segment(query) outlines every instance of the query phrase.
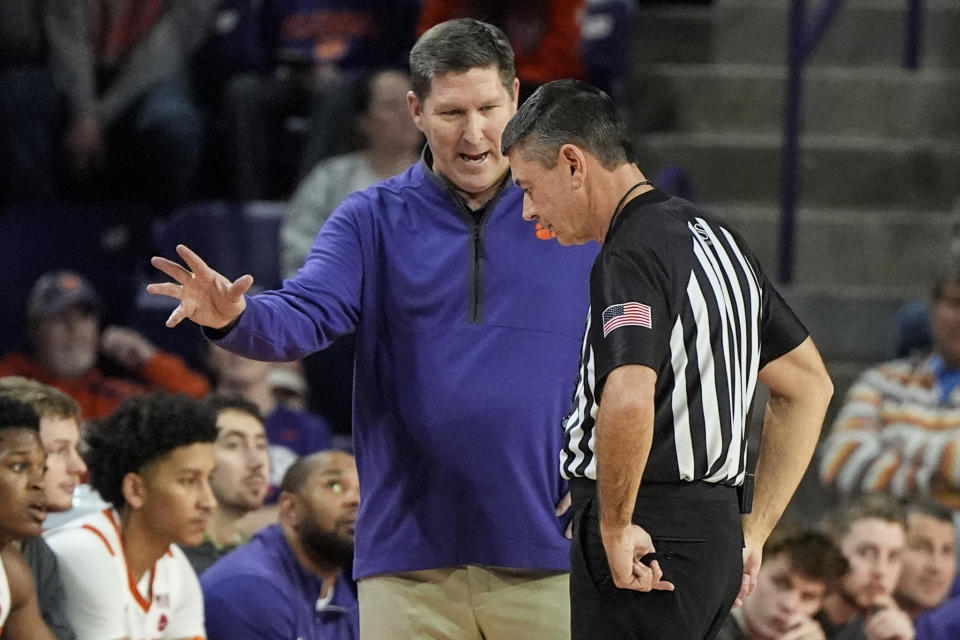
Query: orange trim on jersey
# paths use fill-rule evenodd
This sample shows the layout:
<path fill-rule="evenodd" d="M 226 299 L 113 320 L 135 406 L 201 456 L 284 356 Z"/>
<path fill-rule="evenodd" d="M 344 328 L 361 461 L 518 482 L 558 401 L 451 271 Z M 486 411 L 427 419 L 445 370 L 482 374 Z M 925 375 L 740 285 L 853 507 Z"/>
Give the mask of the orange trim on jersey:
<path fill-rule="evenodd" d="M 128 578 L 128 586 L 134 598 L 146 614 L 148 612 L 152 603 L 153 586 L 153 582 L 155 575 L 155 565 L 151 570 L 151 574 L 150 583 L 148 589 L 148 599 L 145 599 L 139 591 L 137 583 L 129 569 L 127 570 Z"/>
<path fill-rule="evenodd" d="M 127 569 L 128 581 L 128 586 L 134 598 L 146 614 L 149 610 L 152 604 L 153 588 L 153 583 L 156 573 L 156 564 L 150 570 L 151 574 L 148 589 L 148 595 L 146 599 L 141 594 L 138 587 L 137 582 L 126 564 L 126 558 L 124 552 L 124 563 Z M 113 512 L 111 508 L 107 508 L 103 512 L 116 531 L 118 539 L 122 548 L 123 542 L 120 528 L 113 516 Z"/>
<path fill-rule="evenodd" d="M 81 527 L 92 532 L 100 538 L 105 545 L 107 549 L 111 556 L 115 556 L 116 555 L 112 547 L 107 539 L 104 534 L 91 524 L 85 524 Z"/>

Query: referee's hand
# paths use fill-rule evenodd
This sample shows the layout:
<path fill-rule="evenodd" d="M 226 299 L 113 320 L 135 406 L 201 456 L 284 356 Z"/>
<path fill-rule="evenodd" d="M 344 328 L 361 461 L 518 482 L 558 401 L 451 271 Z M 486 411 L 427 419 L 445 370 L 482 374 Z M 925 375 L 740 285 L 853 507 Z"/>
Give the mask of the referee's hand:
<path fill-rule="evenodd" d="M 747 543 L 744 548 L 743 553 L 743 574 L 741 587 L 733 605 L 732 609 L 739 608 L 743 603 L 744 598 L 752 594 L 756 586 L 757 578 L 762 561 L 762 546 L 758 546 Z"/>
<path fill-rule="evenodd" d="M 674 585 L 662 579 L 663 573 L 657 560 L 653 560 L 646 565 L 642 560 L 646 555 L 656 553 L 650 535 L 640 526 L 632 524 L 624 528 L 611 532 L 603 532 L 603 542 L 615 587 L 645 592 L 656 590 L 674 591 Z"/>

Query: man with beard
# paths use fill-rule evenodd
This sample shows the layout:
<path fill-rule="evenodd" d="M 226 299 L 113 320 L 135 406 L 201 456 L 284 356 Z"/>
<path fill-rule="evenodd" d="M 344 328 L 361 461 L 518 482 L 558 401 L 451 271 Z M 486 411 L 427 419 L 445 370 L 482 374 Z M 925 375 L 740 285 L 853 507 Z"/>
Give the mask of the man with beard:
<path fill-rule="evenodd" d="M 202 544 L 196 547 L 187 547 L 183 550 L 198 576 L 219 559 L 246 541 L 247 530 L 243 525 L 243 517 L 262 507 L 269 488 L 269 459 L 267 438 L 261 414 L 255 404 L 238 396 L 213 395 L 203 403 L 215 413 L 218 435 L 214 445 L 215 469 L 210 479 L 211 488 L 217 500 L 217 506 L 213 512 Z"/>
<path fill-rule="evenodd" d="M 913 640 L 915 633 L 910 617 L 897 605 L 893 595 L 901 570 L 906 540 L 904 512 L 900 504 L 884 494 L 869 494 L 853 504 L 842 506 L 828 516 L 826 524 L 828 532 L 841 549 L 849 564 L 849 570 L 835 589 L 825 597 L 823 609 L 817 617 L 829 640 Z"/>
<path fill-rule="evenodd" d="M 352 560 L 355 521 L 359 504 L 359 481 L 353 455 L 337 451 L 322 451 L 297 460 L 284 475 L 279 500 L 279 523 L 262 530 L 247 544 L 224 557 L 205 572 L 202 578 L 208 640 L 356 640 L 359 636 L 359 613 L 353 585 L 342 569 Z"/>

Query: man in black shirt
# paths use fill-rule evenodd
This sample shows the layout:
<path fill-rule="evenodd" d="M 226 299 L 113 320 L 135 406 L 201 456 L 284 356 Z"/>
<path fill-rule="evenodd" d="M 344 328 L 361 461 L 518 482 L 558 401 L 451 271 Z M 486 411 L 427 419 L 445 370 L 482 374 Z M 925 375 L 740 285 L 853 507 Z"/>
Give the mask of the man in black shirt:
<path fill-rule="evenodd" d="M 543 226 L 563 244 L 581 244 L 595 240 L 604 245 L 591 271 L 591 301 L 573 410 L 563 423 L 567 432 L 560 467 L 570 482 L 575 508 L 571 584 L 573 638 L 714 638 L 731 605 L 753 590 L 764 543 L 780 517 L 812 457 L 833 387 L 817 350 L 800 322 L 763 274 L 758 261 L 740 237 L 717 218 L 653 188 L 629 157 L 623 124 L 606 94 L 576 81 L 559 81 L 542 86 L 518 111 L 503 134 L 502 149 L 510 158 L 514 180 L 524 191 L 524 217 Z M 747 431 L 747 418 L 758 379 L 770 390 L 753 496 L 751 452 L 758 438 Z"/>

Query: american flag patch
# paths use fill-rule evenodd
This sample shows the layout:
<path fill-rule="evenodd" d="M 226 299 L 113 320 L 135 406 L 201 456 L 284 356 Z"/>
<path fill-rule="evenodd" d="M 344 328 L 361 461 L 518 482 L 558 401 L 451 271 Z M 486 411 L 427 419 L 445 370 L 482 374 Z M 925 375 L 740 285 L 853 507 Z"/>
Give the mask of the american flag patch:
<path fill-rule="evenodd" d="M 607 307 L 602 313 L 603 329 L 604 338 L 615 329 L 624 326 L 640 326 L 652 329 L 651 310 L 649 306 L 638 302 L 627 302 Z"/>

